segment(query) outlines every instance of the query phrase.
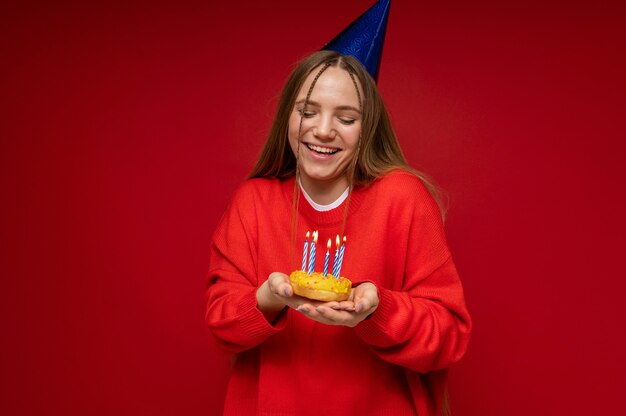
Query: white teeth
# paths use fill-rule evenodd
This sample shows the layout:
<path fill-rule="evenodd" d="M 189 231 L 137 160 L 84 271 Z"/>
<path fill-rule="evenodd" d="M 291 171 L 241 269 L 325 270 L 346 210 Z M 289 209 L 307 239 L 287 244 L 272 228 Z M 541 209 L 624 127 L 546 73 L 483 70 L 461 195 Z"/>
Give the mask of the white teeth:
<path fill-rule="evenodd" d="M 310 149 L 320 153 L 329 154 L 333 154 L 337 152 L 339 150 L 337 149 L 333 149 L 317 146 L 309 144 L 307 144 L 307 147 Z"/>

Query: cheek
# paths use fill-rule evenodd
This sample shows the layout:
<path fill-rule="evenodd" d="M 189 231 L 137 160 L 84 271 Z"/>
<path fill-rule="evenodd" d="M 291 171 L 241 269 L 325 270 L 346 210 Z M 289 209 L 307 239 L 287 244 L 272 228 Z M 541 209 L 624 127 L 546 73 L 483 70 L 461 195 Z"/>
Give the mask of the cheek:
<path fill-rule="evenodd" d="M 360 129 L 355 129 L 357 130 L 352 130 L 346 133 L 345 137 L 345 141 L 346 145 L 350 150 L 355 151 L 358 143 Z"/>
<path fill-rule="evenodd" d="M 289 129 L 288 127 L 289 134 L 289 138 L 295 140 L 297 139 L 299 129 L 300 121 L 300 117 L 297 115 L 292 115 L 289 120 Z"/>
<path fill-rule="evenodd" d="M 289 125 L 289 130 L 290 134 L 294 139 L 297 138 L 299 131 L 303 137 L 309 130 L 312 126 L 313 128 L 315 124 L 311 119 L 303 119 L 302 121 L 299 115 L 295 115 L 290 118 Z"/>
<path fill-rule="evenodd" d="M 297 141 L 294 136 L 290 133 L 288 137 L 288 139 L 289 145 L 293 153 L 296 154 L 297 150 Z"/>
<path fill-rule="evenodd" d="M 289 121 L 288 132 L 288 136 L 289 142 L 292 146 L 293 148 L 293 144 L 297 141 L 298 130 L 298 126 L 297 125 L 291 117 Z"/>

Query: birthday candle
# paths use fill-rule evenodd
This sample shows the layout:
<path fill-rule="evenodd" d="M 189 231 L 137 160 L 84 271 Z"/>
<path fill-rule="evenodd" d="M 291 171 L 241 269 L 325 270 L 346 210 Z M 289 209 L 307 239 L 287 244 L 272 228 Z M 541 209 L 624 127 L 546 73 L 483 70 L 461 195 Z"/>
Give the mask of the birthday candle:
<path fill-rule="evenodd" d="M 339 278 L 341 270 L 344 254 L 345 250 L 346 238 L 344 235 L 343 239 L 343 243 L 341 246 L 339 254 L 339 260 L 338 258 L 339 265 L 338 265 L 336 278 Z"/>
<path fill-rule="evenodd" d="M 335 257 L 334 255 L 332 274 L 333 276 L 338 277 L 338 257 L 340 241 L 339 236 L 338 234 L 336 237 L 336 244 Z"/>
<path fill-rule="evenodd" d="M 302 271 L 306 272 L 307 268 L 307 258 L 308 244 L 308 240 L 310 236 L 310 232 L 308 231 L 307 230 L 306 237 L 304 243 L 304 247 L 302 261 Z"/>
<path fill-rule="evenodd" d="M 308 270 L 308 274 L 312 274 L 314 271 L 315 260 L 316 254 L 316 245 L 318 236 L 318 232 L 314 230 L 313 234 L 313 238 L 311 242 L 310 249 L 309 259 Z"/>
<path fill-rule="evenodd" d="M 327 251 L 325 257 L 324 265 L 324 269 L 323 273 L 324 277 L 327 277 L 329 260 L 329 256 L 331 244 L 331 240 L 329 237 L 327 245 Z"/>

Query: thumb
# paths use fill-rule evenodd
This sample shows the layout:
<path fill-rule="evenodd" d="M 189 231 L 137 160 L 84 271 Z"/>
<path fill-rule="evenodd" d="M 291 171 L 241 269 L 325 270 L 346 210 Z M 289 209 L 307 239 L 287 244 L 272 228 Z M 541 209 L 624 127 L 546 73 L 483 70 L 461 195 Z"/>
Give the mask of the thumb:
<path fill-rule="evenodd" d="M 369 283 L 365 283 L 361 289 L 355 296 L 355 309 L 357 313 L 364 312 L 369 310 L 373 307 L 377 306 L 377 288 L 373 284 Z"/>

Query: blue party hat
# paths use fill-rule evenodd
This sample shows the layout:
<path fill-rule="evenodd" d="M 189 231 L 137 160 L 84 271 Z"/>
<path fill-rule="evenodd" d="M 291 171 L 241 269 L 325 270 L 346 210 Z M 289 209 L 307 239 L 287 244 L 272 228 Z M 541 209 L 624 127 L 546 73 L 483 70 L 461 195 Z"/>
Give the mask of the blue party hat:
<path fill-rule="evenodd" d="M 362 63 L 374 80 L 377 80 L 381 59 L 386 29 L 390 6 L 390 0 L 380 0 L 371 7 L 348 26 L 338 35 L 322 48 L 322 50 L 332 50 L 344 55 L 352 55 Z"/>

